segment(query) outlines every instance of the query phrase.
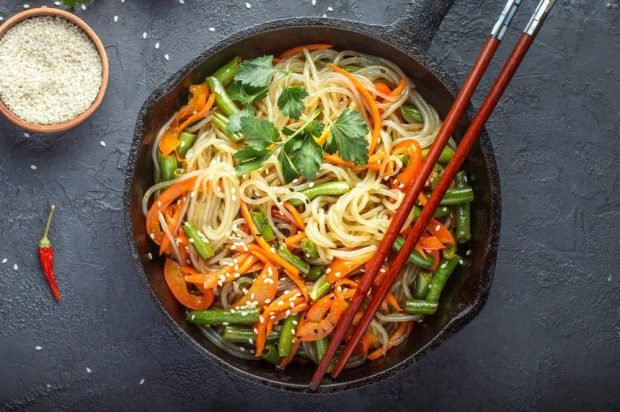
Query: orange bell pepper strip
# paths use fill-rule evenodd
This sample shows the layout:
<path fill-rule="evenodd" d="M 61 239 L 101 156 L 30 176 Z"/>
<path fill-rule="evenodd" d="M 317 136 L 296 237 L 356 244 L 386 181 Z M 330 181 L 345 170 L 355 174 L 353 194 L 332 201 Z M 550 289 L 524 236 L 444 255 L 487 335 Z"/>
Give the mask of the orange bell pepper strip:
<path fill-rule="evenodd" d="M 373 97 L 367 89 L 358 81 L 354 75 L 339 67 L 333 64 L 329 64 L 328 66 L 331 70 L 341 74 L 351 81 L 355 87 L 364 98 L 366 101 L 370 110 L 373 123 L 373 128 L 371 140 L 369 146 L 369 155 L 373 155 L 379 140 L 379 135 L 381 128 L 381 117 L 375 101 Z"/>
<path fill-rule="evenodd" d="M 233 307 L 243 306 L 248 303 L 251 302 L 257 303 L 257 306 L 261 307 L 273 300 L 276 294 L 278 285 L 278 270 L 272 265 L 266 264 L 259 276 L 254 280 L 249 290 L 238 301 L 234 303 Z"/>
<path fill-rule="evenodd" d="M 393 180 L 392 185 L 393 190 L 397 188 L 406 191 L 408 186 L 410 185 L 419 174 L 422 166 L 422 151 L 419 143 L 415 140 L 410 140 L 406 150 L 409 155 L 409 159 L 406 168 Z"/>
<path fill-rule="evenodd" d="M 158 213 L 163 210 L 167 209 L 170 204 L 180 196 L 193 189 L 196 180 L 195 176 L 190 178 L 185 179 L 174 184 L 167 189 L 154 201 L 149 210 L 146 217 L 146 228 L 148 234 L 159 246 L 162 242 L 164 235 L 159 222 Z"/>
<path fill-rule="evenodd" d="M 187 275 L 184 280 L 189 283 L 199 284 L 206 288 L 212 288 L 218 285 L 218 283 L 226 283 L 232 281 L 242 274 L 247 273 L 257 260 L 255 256 L 248 254 L 239 256 L 237 266 L 225 266 L 219 270 L 202 274 Z"/>
<path fill-rule="evenodd" d="M 326 271 L 326 279 L 328 283 L 332 284 L 341 279 L 347 276 L 372 258 L 373 254 L 368 254 L 354 260 L 334 259 Z"/>
<path fill-rule="evenodd" d="M 432 219 L 427 227 L 427 231 L 431 233 L 440 241 L 445 244 L 454 244 L 455 240 L 450 231 L 440 222 L 434 219 Z"/>
<path fill-rule="evenodd" d="M 297 286 L 305 297 L 309 297 L 307 287 L 299 275 L 299 270 L 287 261 L 283 259 L 273 251 L 270 246 L 259 234 L 259 232 L 251 217 L 247 205 L 242 201 L 240 206 L 242 214 L 250 230 L 264 254 L 269 260 L 271 262 L 284 268 L 285 272 Z M 247 247 L 250 248 L 251 244 Z"/>
<path fill-rule="evenodd" d="M 428 250 L 440 250 L 444 248 L 445 246 L 437 237 L 430 235 L 432 236 L 424 235 L 426 236 L 422 236 L 418 242 L 417 247 L 418 245 L 421 249 Z"/>
<path fill-rule="evenodd" d="M 323 297 L 317 301 L 311 306 L 306 315 L 307 320 L 313 322 L 317 322 L 321 320 L 330 309 L 334 301 L 334 294 L 328 294 Z"/>
<path fill-rule="evenodd" d="M 333 47 L 331 44 L 317 43 L 315 44 L 308 44 L 292 48 L 285 51 L 278 57 L 278 60 L 286 59 L 295 55 L 301 53 L 306 49 L 310 51 L 314 51 L 332 48 Z"/>
<path fill-rule="evenodd" d="M 212 290 L 201 288 L 203 295 L 196 295 L 189 292 L 182 272 L 180 269 L 180 265 L 172 260 L 167 258 L 164 265 L 164 277 L 169 289 L 177 300 L 183 305 L 191 309 L 197 310 L 201 310 L 209 308 L 213 302 L 214 298 Z"/>
<path fill-rule="evenodd" d="M 205 117 L 210 111 L 213 106 L 215 99 L 215 92 L 209 96 L 209 97 L 205 104 L 202 108 L 187 119 L 180 125 L 179 130 L 183 130 L 192 124 Z"/>
<path fill-rule="evenodd" d="M 329 335 L 334 329 L 345 309 L 347 304 L 344 299 L 336 297 L 332 304 L 328 314 L 322 319 L 316 322 L 310 321 L 305 322 L 300 328 L 299 324 L 296 333 L 297 338 L 306 341 L 315 341 L 323 338 Z"/>
<path fill-rule="evenodd" d="M 292 215 L 295 225 L 301 230 L 305 230 L 305 225 L 304 221 L 302 217 L 298 211 L 293 205 L 288 202 L 284 202 L 284 206 L 287 211 Z"/>
<path fill-rule="evenodd" d="M 386 95 L 391 95 L 392 91 L 392 90 L 386 83 L 382 82 L 376 82 L 378 83 L 374 83 L 375 89 L 379 92 Z"/>

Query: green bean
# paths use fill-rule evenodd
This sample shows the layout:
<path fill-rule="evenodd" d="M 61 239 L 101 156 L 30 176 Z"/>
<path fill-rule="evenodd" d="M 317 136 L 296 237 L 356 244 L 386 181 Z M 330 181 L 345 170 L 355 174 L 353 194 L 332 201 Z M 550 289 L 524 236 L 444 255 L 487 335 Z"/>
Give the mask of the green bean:
<path fill-rule="evenodd" d="M 187 312 L 187 320 L 192 323 L 202 325 L 219 325 L 236 324 L 251 325 L 259 321 L 259 308 L 252 306 L 233 309 L 223 309 L 219 308 L 206 310 L 195 310 Z"/>
<path fill-rule="evenodd" d="M 412 314 L 428 314 L 430 315 L 435 313 L 439 304 L 428 302 L 424 300 L 418 299 L 412 299 L 406 301 L 405 306 L 405 311 Z"/>
<path fill-rule="evenodd" d="M 294 333 L 299 317 L 298 313 L 287 317 L 283 323 L 283 326 L 280 332 L 278 343 L 278 351 L 279 357 L 286 357 L 290 354 L 293 344 Z"/>
<path fill-rule="evenodd" d="M 327 348 L 329 342 L 327 338 L 325 337 L 315 341 L 315 348 L 316 360 L 317 364 L 320 363 L 320 362 L 324 355 Z"/>
<path fill-rule="evenodd" d="M 186 173 L 186 169 L 182 168 L 176 168 L 174 172 L 174 177 L 176 178 L 180 177 Z"/>
<path fill-rule="evenodd" d="M 331 285 L 326 281 L 326 276 L 322 276 L 315 282 L 309 294 L 313 302 L 319 299 L 324 295 L 331 289 Z"/>
<path fill-rule="evenodd" d="M 251 216 L 252 220 L 256 226 L 262 238 L 267 241 L 271 241 L 275 238 L 275 234 L 272 227 L 271 227 L 267 218 L 265 214 L 261 209 L 257 211 L 252 211 Z"/>
<path fill-rule="evenodd" d="M 461 204 L 468 203 L 474 200 L 473 192 L 472 188 L 468 186 L 465 187 L 448 189 L 446 193 L 440 203 L 440 205 L 445 206 Z"/>
<path fill-rule="evenodd" d="M 354 65 L 346 65 L 342 67 L 345 70 L 352 73 L 359 71 L 361 68 L 360 66 Z"/>
<path fill-rule="evenodd" d="M 226 135 L 227 138 L 233 142 L 238 142 L 242 140 L 243 136 L 237 133 L 232 134 L 228 132 L 227 128 L 229 120 L 226 116 L 218 112 L 216 112 L 211 114 L 211 121 L 215 126 L 219 130 Z"/>
<path fill-rule="evenodd" d="M 202 259 L 207 259 L 214 256 L 214 252 L 207 239 L 203 233 L 199 230 L 195 228 L 192 224 L 188 222 L 184 222 L 182 226 L 185 233 L 196 251 Z"/>
<path fill-rule="evenodd" d="M 421 271 L 418 275 L 416 282 L 415 299 L 424 299 L 429 291 L 429 287 L 431 282 L 431 278 L 432 278 L 430 274 Z"/>
<path fill-rule="evenodd" d="M 175 171 L 178 166 L 177 160 L 174 154 L 172 154 L 169 156 L 165 156 L 158 151 L 158 160 L 160 171 L 160 175 L 161 181 L 166 181 L 171 180 L 175 178 Z"/>
<path fill-rule="evenodd" d="M 424 257 L 418 252 L 415 249 L 408 258 L 408 261 L 415 264 L 420 267 L 426 269 L 430 269 L 435 263 L 433 258 L 428 255 Z M 402 236 L 398 236 L 391 249 L 396 252 L 400 251 L 400 250 L 405 242 L 405 240 Z"/>
<path fill-rule="evenodd" d="M 450 214 L 450 210 L 448 207 L 444 206 L 442 207 L 438 207 L 434 213 L 433 216 L 436 218 L 440 217 L 444 217 Z M 421 214 L 422 208 L 421 210 L 419 206 L 414 206 L 411 213 L 412 213 L 415 219 L 418 219 Z"/>
<path fill-rule="evenodd" d="M 400 111 L 404 119 L 409 123 L 417 123 L 424 124 L 424 117 L 422 113 L 418 109 L 418 108 L 412 105 L 404 105 L 400 107 Z"/>
<path fill-rule="evenodd" d="M 207 78 L 207 83 L 210 89 L 215 95 L 215 101 L 217 105 L 224 115 L 230 116 L 238 112 L 239 110 L 222 85 L 215 77 L 212 76 Z"/>
<path fill-rule="evenodd" d="M 434 165 L 430 180 L 430 182 L 432 190 L 434 190 L 437 186 L 442 175 L 444 169 L 440 166 L 438 165 Z"/>
<path fill-rule="evenodd" d="M 450 259 L 454 257 L 456 253 L 456 244 L 452 243 L 453 244 L 446 244 L 443 250 L 442 249 L 442 254 L 445 259 Z"/>
<path fill-rule="evenodd" d="M 195 134 L 187 132 L 181 132 L 179 136 L 179 145 L 177 149 L 178 152 L 181 157 L 185 157 L 188 151 L 194 144 L 197 137 Z"/>
<path fill-rule="evenodd" d="M 230 325 L 225 327 L 222 337 L 225 341 L 233 343 L 239 343 L 252 344 L 254 343 L 255 335 L 251 328 Z M 266 337 L 266 342 L 271 343 L 278 341 L 278 332 L 273 331 Z"/>
<path fill-rule="evenodd" d="M 275 345 L 271 344 L 267 344 L 269 345 L 266 345 L 263 353 L 261 356 L 262 359 L 266 361 L 275 365 L 277 365 L 279 361 L 278 350 Z"/>
<path fill-rule="evenodd" d="M 302 259 L 292 253 L 285 245 L 281 243 L 278 248 L 277 254 L 285 260 L 290 263 L 298 269 L 304 274 L 309 273 L 310 265 Z"/>
<path fill-rule="evenodd" d="M 318 280 L 323 274 L 325 269 L 324 266 L 320 265 L 311 265 L 310 269 L 308 273 L 309 274 L 305 274 L 304 279 L 314 282 Z"/>
<path fill-rule="evenodd" d="M 445 146 L 440 155 L 437 161 L 439 164 L 443 164 L 444 165 L 450 162 L 454 154 L 454 150 L 451 148 L 447 146 Z M 430 149 L 422 149 L 422 154 L 424 158 L 426 157 Z"/>
<path fill-rule="evenodd" d="M 307 196 L 309 200 L 311 200 L 319 196 L 335 196 L 344 194 L 349 192 L 350 188 L 347 182 L 343 181 L 336 181 L 334 182 L 329 182 L 316 185 L 303 190 L 299 192 Z M 297 198 L 291 198 L 289 201 L 292 205 L 297 206 L 301 205 L 302 201 Z"/>
<path fill-rule="evenodd" d="M 455 212 L 456 220 L 455 226 L 456 232 L 456 239 L 458 243 L 465 243 L 471 239 L 471 204 L 468 202 L 456 206 L 456 214 Z M 467 186 L 467 178 L 464 171 L 460 171 L 457 175 L 455 180 L 457 188 L 462 188 Z"/>
<path fill-rule="evenodd" d="M 457 254 L 451 259 L 444 260 L 437 271 L 434 275 L 432 279 L 429 291 L 425 299 L 428 302 L 433 303 L 437 303 L 444 287 L 448 279 L 454 270 L 461 259 Z"/>
<path fill-rule="evenodd" d="M 304 253 L 308 258 L 313 259 L 318 259 L 319 257 L 318 251 L 316 246 L 314 242 L 310 239 L 306 237 L 301 242 L 301 248 Z"/>
<path fill-rule="evenodd" d="M 240 66 L 241 58 L 239 57 L 235 57 L 215 72 L 212 76 L 218 80 L 223 87 L 228 86 L 232 81 Z"/>

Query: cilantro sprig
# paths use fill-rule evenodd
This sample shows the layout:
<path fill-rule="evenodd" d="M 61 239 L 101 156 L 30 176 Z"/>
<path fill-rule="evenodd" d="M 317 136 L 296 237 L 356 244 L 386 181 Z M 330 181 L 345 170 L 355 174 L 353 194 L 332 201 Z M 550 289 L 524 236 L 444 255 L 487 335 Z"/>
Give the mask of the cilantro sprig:
<path fill-rule="evenodd" d="M 284 88 L 277 102 L 278 106 L 285 115 L 292 119 L 299 119 L 304 108 L 304 104 L 303 101 L 308 95 L 307 91 L 301 87 L 297 86 Z"/>

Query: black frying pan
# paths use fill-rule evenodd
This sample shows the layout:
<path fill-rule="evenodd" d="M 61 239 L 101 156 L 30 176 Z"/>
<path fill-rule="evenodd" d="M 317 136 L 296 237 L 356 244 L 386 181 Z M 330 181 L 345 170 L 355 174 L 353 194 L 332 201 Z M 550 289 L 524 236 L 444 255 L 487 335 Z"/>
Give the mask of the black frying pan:
<path fill-rule="evenodd" d="M 291 364 L 285 371 L 278 371 L 271 364 L 236 359 L 214 346 L 192 325 L 185 321 L 184 310 L 171 295 L 163 278 L 161 260 L 148 261 L 146 255 L 156 251 L 147 235 L 140 204 L 144 192 L 153 182 L 153 169 L 149 155 L 151 145 L 159 128 L 186 100 L 188 85 L 202 80 L 237 54 L 247 59 L 265 54 L 276 54 L 295 46 L 311 43 L 332 43 L 336 49 L 351 49 L 386 58 L 398 65 L 411 77 L 426 100 L 436 108 L 443 118 L 454 100 L 455 85 L 427 51 L 433 36 L 453 0 L 419 0 L 408 6 L 404 16 L 391 26 L 375 26 L 335 19 L 297 18 L 275 21 L 241 31 L 205 51 L 156 89 L 148 98 L 139 113 L 128 163 L 125 190 L 125 217 L 127 234 L 136 269 L 162 310 L 168 315 L 174 329 L 178 330 L 181 342 L 193 344 L 209 361 L 236 376 L 281 389 L 303 391 L 310 380 L 314 365 Z M 485 303 L 493 278 L 501 215 L 499 178 L 488 135 L 484 131 L 471 153 L 465 166 L 475 193 L 472 215 L 471 267 L 467 269 L 461 267 L 451 278 L 443 294 L 438 313 L 417 324 L 407 342 L 395 348 L 383 359 L 343 372 L 336 382 L 326 378 L 319 391 L 330 392 L 352 388 L 375 382 L 404 369 L 424 353 L 435 347 L 475 317 Z M 454 133 L 457 141 L 466 129 L 468 122 L 465 118 Z"/>

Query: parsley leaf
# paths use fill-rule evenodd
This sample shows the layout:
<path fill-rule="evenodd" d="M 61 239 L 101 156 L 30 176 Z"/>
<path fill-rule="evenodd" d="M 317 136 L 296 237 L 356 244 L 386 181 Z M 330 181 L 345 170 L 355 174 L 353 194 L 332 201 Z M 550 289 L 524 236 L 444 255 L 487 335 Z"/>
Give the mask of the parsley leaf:
<path fill-rule="evenodd" d="M 335 122 L 331 126 L 330 130 L 333 141 L 328 140 L 326 149 L 333 149 L 334 141 L 337 146 L 340 156 L 347 161 L 351 161 L 355 164 L 368 164 L 368 142 L 366 139 L 369 130 L 359 112 L 347 108 L 341 114 Z"/>
<path fill-rule="evenodd" d="M 247 146 L 242 149 L 236 152 L 234 155 L 235 158 L 241 162 L 235 168 L 237 175 L 243 175 L 255 170 L 259 169 L 263 164 L 271 155 L 273 151 L 267 150 L 256 150 Z"/>
<path fill-rule="evenodd" d="M 314 139 L 311 135 L 306 134 L 300 138 L 301 146 L 292 156 L 293 163 L 294 163 L 297 170 L 308 180 L 314 179 L 319 170 L 323 159 L 322 148 Z"/>
<path fill-rule="evenodd" d="M 276 142 L 279 137 L 279 133 L 274 124 L 269 121 L 257 118 L 253 116 L 248 116 L 244 117 L 241 117 L 240 122 L 242 134 L 246 136 L 246 145 L 258 151 L 266 149 L 267 147 Z"/>
<path fill-rule="evenodd" d="M 275 70 L 272 63 L 273 59 L 273 56 L 269 55 L 256 58 L 252 60 L 245 61 L 241 63 L 239 69 L 235 75 L 234 79 L 246 85 L 259 88 L 268 86 L 271 76 Z"/>
<path fill-rule="evenodd" d="M 240 103 L 245 106 L 248 106 L 254 102 L 254 101 L 263 99 L 267 95 L 268 87 L 254 87 L 246 85 L 238 81 L 234 81 L 230 86 L 227 91 L 232 100 L 236 101 Z"/>
<path fill-rule="evenodd" d="M 304 128 L 304 131 L 311 135 L 315 137 L 320 137 L 324 131 L 324 127 L 325 127 L 323 123 L 317 120 L 313 119 L 312 121 L 307 124 Z"/>
<path fill-rule="evenodd" d="M 296 168 L 288 154 L 285 151 L 283 147 L 278 155 L 278 159 L 280 163 L 281 172 L 286 183 L 289 183 L 299 176 L 299 173 Z"/>
<path fill-rule="evenodd" d="M 303 101 L 308 95 L 307 91 L 301 87 L 297 86 L 284 88 L 277 102 L 278 106 L 285 115 L 292 119 L 299 119 L 304 108 L 304 104 Z"/>
<path fill-rule="evenodd" d="M 228 120 L 228 124 L 226 128 L 227 132 L 233 134 L 237 133 L 241 131 L 241 119 L 245 117 L 251 117 L 252 113 L 248 110 L 244 109 L 230 116 Z"/>

